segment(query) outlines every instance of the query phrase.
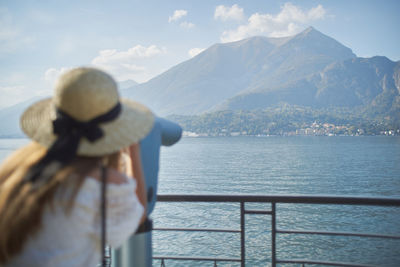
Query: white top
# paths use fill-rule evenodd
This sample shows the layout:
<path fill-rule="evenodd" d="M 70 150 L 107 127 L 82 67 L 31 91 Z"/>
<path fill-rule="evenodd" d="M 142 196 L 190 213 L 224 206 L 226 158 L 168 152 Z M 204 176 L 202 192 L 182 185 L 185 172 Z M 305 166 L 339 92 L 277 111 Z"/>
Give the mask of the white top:
<path fill-rule="evenodd" d="M 61 204 L 65 204 L 68 199 L 67 194 L 56 193 L 53 210 L 50 206 L 43 211 L 42 226 L 38 234 L 29 239 L 22 252 L 14 257 L 6 266 L 56 266 L 60 267 L 85 266 L 96 266 L 101 260 L 101 212 L 100 208 L 101 192 L 101 182 L 91 178 L 86 178 L 76 197 L 75 203 L 70 214 L 66 214 Z M 107 184 L 107 244 L 115 248 L 120 246 L 137 228 L 144 210 L 135 193 L 136 189 L 136 180 L 127 177 L 128 182 L 124 184 Z"/>

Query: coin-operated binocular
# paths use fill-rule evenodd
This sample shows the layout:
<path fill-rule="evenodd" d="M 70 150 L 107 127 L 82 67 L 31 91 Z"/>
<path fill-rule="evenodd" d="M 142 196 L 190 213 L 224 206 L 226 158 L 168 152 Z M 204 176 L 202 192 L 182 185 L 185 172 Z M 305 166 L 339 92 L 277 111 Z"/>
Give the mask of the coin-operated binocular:
<path fill-rule="evenodd" d="M 182 133 L 182 128 L 177 124 L 162 118 L 156 117 L 153 128 L 147 136 L 140 141 L 141 155 L 142 166 L 146 184 L 148 202 L 147 207 L 147 216 L 149 216 L 153 210 L 157 199 L 157 191 L 159 164 L 160 150 L 160 146 L 171 146 L 180 140 Z M 138 232 L 128 240 L 121 249 L 115 252 L 113 258 L 113 266 L 141 266 L 145 267 L 152 266 L 152 237 L 151 233 L 152 227 L 152 223 L 150 219 L 147 219 L 145 223 L 139 227 Z"/>
<path fill-rule="evenodd" d="M 146 182 L 148 202 L 147 207 L 147 216 L 153 211 L 155 205 L 157 194 L 159 164 L 160 146 L 171 146 L 180 140 L 182 132 L 182 128 L 177 124 L 162 118 L 156 117 L 153 128 L 149 134 L 140 142 L 142 166 Z"/>

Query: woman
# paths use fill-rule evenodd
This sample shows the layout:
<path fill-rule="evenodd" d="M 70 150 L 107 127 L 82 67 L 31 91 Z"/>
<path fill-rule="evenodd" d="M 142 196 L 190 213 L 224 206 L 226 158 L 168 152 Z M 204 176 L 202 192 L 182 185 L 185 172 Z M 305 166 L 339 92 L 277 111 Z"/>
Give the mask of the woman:
<path fill-rule="evenodd" d="M 136 229 L 144 219 L 144 208 L 146 203 L 144 183 L 140 162 L 138 141 L 146 135 L 152 127 L 154 118 L 151 112 L 145 107 L 133 101 L 119 99 L 116 83 L 107 73 L 91 68 L 76 68 L 63 75 L 58 81 L 53 98 L 40 101 L 29 107 L 21 117 L 21 126 L 26 135 L 34 142 L 19 150 L 6 160 L 0 168 L 0 266 L 96 266 L 100 261 L 105 242 L 114 247 L 120 246 Z M 133 174 L 134 178 L 126 174 Z"/>

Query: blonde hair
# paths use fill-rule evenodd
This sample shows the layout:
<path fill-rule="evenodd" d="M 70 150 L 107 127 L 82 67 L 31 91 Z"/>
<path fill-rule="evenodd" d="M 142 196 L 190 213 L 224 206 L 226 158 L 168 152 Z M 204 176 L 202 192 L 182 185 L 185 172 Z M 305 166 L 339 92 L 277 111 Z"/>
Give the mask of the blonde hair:
<path fill-rule="evenodd" d="M 72 187 L 73 189 L 71 196 L 68 203 L 65 208 L 67 213 L 72 207 L 74 199 L 82 184 L 86 176 L 103 162 L 106 162 L 107 167 L 112 167 L 118 170 L 120 154 L 119 152 L 102 157 L 78 157 L 70 164 L 58 170 L 54 176 L 46 183 L 35 190 L 32 190 L 32 184 L 23 180 L 30 167 L 39 161 L 46 153 L 48 149 L 35 142 L 33 142 L 15 152 L 0 166 L 0 265 L 5 263 L 15 255 L 21 251 L 28 237 L 37 233 L 41 226 L 41 220 L 44 208 L 48 205 L 52 205 L 52 201 L 57 190 Z"/>

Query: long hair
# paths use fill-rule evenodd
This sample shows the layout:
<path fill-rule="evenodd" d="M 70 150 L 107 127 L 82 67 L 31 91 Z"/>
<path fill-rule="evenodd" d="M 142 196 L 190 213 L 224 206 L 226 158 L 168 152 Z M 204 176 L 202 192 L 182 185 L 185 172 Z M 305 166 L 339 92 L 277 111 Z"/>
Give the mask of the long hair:
<path fill-rule="evenodd" d="M 119 152 L 103 157 L 78 157 L 71 163 L 57 171 L 53 178 L 36 190 L 31 190 L 32 185 L 22 181 L 28 170 L 46 154 L 47 149 L 37 143 L 33 142 L 15 152 L 0 166 L 0 265 L 5 263 L 15 255 L 22 251 L 24 245 L 28 238 L 38 232 L 41 226 L 41 220 L 44 209 L 47 205 L 51 206 L 56 192 L 63 189 L 72 187 L 72 193 L 65 208 L 66 213 L 72 208 L 74 200 L 86 176 L 103 162 L 108 166 L 118 170 L 120 154 Z"/>

